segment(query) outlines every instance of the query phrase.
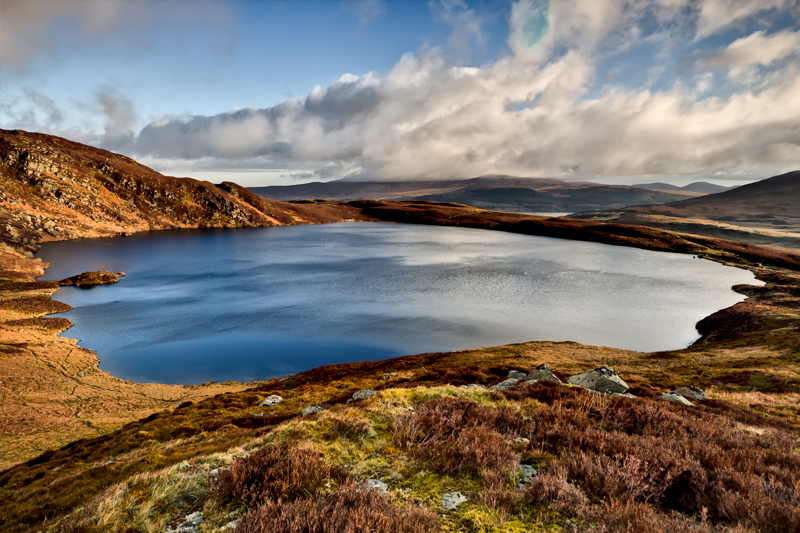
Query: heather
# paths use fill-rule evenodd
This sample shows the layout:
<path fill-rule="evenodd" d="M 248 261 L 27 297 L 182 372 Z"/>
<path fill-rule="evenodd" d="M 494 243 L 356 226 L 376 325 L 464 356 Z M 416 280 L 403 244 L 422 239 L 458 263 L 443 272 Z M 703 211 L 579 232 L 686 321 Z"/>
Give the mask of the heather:
<path fill-rule="evenodd" d="M 60 532 L 129 531 L 120 525 L 135 507 L 142 525 L 130 531 L 151 531 L 179 526 L 181 516 L 200 511 L 207 531 L 227 525 L 232 532 L 381 531 L 702 531 L 800 531 L 800 431 L 782 420 L 760 416 L 720 400 L 704 400 L 691 408 L 656 398 L 621 398 L 562 384 L 539 381 L 533 384 L 519 383 L 502 392 L 449 385 L 406 384 L 401 387 L 387 387 L 372 399 L 328 404 L 322 411 L 262 429 L 248 440 L 221 453 L 195 457 L 171 467 L 140 475 L 112 486 L 51 529 Z M 466 499 L 451 511 L 441 508 L 442 496 L 457 493 Z M 224 425 L 191 438 L 233 431 Z M 525 479 L 523 467 L 533 468 L 536 474 Z"/>

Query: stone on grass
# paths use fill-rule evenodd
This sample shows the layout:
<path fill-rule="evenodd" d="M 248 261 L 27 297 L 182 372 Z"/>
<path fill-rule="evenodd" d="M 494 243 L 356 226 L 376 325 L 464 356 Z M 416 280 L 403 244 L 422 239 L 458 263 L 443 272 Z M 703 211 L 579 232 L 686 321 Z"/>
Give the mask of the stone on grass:
<path fill-rule="evenodd" d="M 277 404 L 283 400 L 282 396 L 276 395 L 270 395 L 261 401 L 260 406 L 264 407 L 264 406 L 268 407 L 273 406 Z"/>
<path fill-rule="evenodd" d="M 567 383 L 603 393 L 624 393 L 629 389 L 628 385 L 609 367 L 603 366 L 569 378 Z"/>
<path fill-rule="evenodd" d="M 701 389 L 692 385 L 687 387 L 682 387 L 672 392 L 675 394 L 679 394 L 685 398 L 690 399 L 698 400 L 698 401 L 707 399 L 708 397 L 706 393 Z"/>
<path fill-rule="evenodd" d="M 623 397 L 633 399 L 638 398 L 638 397 L 632 394 L 628 393 L 611 393 L 612 396 L 619 397 Z"/>
<path fill-rule="evenodd" d="M 441 496 L 441 500 L 440 507 L 444 510 L 450 511 L 455 509 L 461 504 L 467 501 L 467 499 L 464 495 L 459 492 L 451 492 L 449 493 L 443 493 Z"/>
<path fill-rule="evenodd" d="M 681 395 L 673 392 L 663 394 L 660 399 L 662 399 L 679 403 L 688 406 L 693 406 L 694 404 Z"/>
<path fill-rule="evenodd" d="M 361 400 L 373 398 L 376 394 L 375 390 L 368 389 L 360 390 L 353 394 L 352 399 L 355 400 Z"/>
<path fill-rule="evenodd" d="M 558 383 L 563 383 L 558 377 L 553 374 L 550 368 L 547 364 L 542 364 L 538 366 L 528 374 L 527 378 L 527 382 L 532 383 L 536 382 L 537 380 L 541 380 L 550 381 Z"/>
<path fill-rule="evenodd" d="M 386 483 L 378 479 L 367 479 L 364 483 L 365 490 L 370 490 L 374 489 L 383 494 L 388 493 L 389 489 Z"/>
<path fill-rule="evenodd" d="M 522 484 L 527 484 L 538 474 L 537 470 L 528 464 L 518 463 L 517 467 L 520 471 L 522 476 Z"/>
<path fill-rule="evenodd" d="M 202 512 L 198 511 L 185 516 L 184 518 L 184 522 L 179 525 L 176 529 L 168 528 L 166 533 L 197 533 L 199 525 L 205 522 L 202 516 Z"/>
<path fill-rule="evenodd" d="M 461 385 L 461 388 L 470 389 L 486 389 L 486 385 L 472 383 L 472 384 Z"/>
<path fill-rule="evenodd" d="M 491 389 L 489 390 L 502 391 L 506 390 L 510 388 L 520 380 L 516 378 L 509 378 L 489 388 Z"/>
<path fill-rule="evenodd" d="M 322 407 L 318 405 L 312 405 L 305 408 L 301 411 L 302 416 L 307 416 L 322 410 Z"/>
<path fill-rule="evenodd" d="M 515 378 L 519 380 L 523 380 L 526 379 L 527 375 L 523 372 L 516 370 L 510 370 L 508 376 L 510 378 Z"/>

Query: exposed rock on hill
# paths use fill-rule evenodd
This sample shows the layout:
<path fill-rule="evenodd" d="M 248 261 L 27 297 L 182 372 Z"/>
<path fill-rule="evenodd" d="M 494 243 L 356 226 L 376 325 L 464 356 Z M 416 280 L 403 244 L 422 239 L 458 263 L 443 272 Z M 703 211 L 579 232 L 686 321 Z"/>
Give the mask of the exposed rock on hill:
<path fill-rule="evenodd" d="M 234 183 L 213 184 L 188 178 L 167 177 L 124 156 L 52 136 L 15 130 L 0 130 L 2 158 L 2 179 L 0 183 L 0 242 L 35 250 L 35 243 L 84 237 L 120 235 L 140 231 L 177 228 L 270 226 L 340 221 L 354 216 L 355 212 L 346 206 L 331 205 L 311 206 L 285 204 L 263 198 Z"/>

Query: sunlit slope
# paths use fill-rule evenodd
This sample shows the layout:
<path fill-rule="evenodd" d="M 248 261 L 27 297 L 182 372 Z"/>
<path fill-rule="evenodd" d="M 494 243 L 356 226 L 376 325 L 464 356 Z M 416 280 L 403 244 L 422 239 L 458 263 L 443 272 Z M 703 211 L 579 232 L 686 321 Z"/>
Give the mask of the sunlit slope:
<path fill-rule="evenodd" d="M 0 182 L 0 221 L 5 227 L 1 241 L 18 245 L 82 237 L 127 234 L 139 231 L 176 228 L 268 226 L 339 221 L 354 216 L 346 206 L 309 206 L 286 204 L 265 199 L 233 183 L 213 184 L 188 178 L 177 178 L 165 176 L 124 156 L 53 136 L 16 130 L 0 130 L 2 146 L 2 178 Z"/>

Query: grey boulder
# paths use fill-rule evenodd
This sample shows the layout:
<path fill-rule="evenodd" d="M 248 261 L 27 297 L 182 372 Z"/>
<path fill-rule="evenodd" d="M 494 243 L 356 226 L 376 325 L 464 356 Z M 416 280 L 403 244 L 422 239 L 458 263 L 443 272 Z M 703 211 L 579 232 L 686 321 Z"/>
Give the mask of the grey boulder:
<path fill-rule="evenodd" d="M 531 383 L 540 380 L 550 381 L 558 383 L 563 383 L 558 377 L 553 374 L 550 368 L 547 364 L 541 364 L 528 374 L 527 378 L 527 382 Z"/>
<path fill-rule="evenodd" d="M 262 400 L 259 406 L 264 406 L 268 407 L 273 406 L 282 401 L 284 399 L 278 395 L 271 395 L 266 398 Z"/>
<path fill-rule="evenodd" d="M 360 390 L 353 394 L 352 399 L 355 400 L 361 400 L 373 398 L 376 394 L 375 390 L 368 389 Z"/>
<path fill-rule="evenodd" d="M 364 483 L 364 488 L 369 491 L 373 489 L 380 493 L 384 494 L 389 492 L 388 485 L 384 482 L 378 479 L 367 479 Z"/>
<path fill-rule="evenodd" d="M 680 394 L 677 394 L 673 392 L 663 394 L 660 399 L 662 399 L 679 403 L 683 405 L 690 406 L 695 405 Z"/>
<path fill-rule="evenodd" d="M 491 389 L 489 390 L 502 391 L 506 390 L 510 388 L 520 380 L 512 377 L 505 380 L 489 388 Z"/>
<path fill-rule="evenodd" d="M 527 375 L 523 372 L 516 370 L 510 370 L 508 376 L 510 378 L 514 378 L 519 380 L 523 380 L 526 379 Z"/>
<path fill-rule="evenodd" d="M 305 408 L 301 411 L 302 416 L 307 416 L 322 410 L 322 407 L 318 405 L 312 405 Z"/>
<path fill-rule="evenodd" d="M 603 393 L 625 393 L 629 388 L 627 384 L 610 368 L 606 366 L 603 366 L 569 378 L 567 383 Z"/>
<path fill-rule="evenodd" d="M 467 501 L 467 499 L 464 495 L 459 492 L 453 492 L 449 493 L 443 493 L 441 496 L 441 501 L 440 506 L 443 510 L 447 510 L 447 511 L 456 509 L 459 505 Z"/>
<path fill-rule="evenodd" d="M 687 387 L 682 387 L 671 392 L 675 394 L 679 394 L 685 398 L 689 399 L 689 398 L 700 401 L 708 398 L 707 394 L 701 389 L 692 385 Z"/>

